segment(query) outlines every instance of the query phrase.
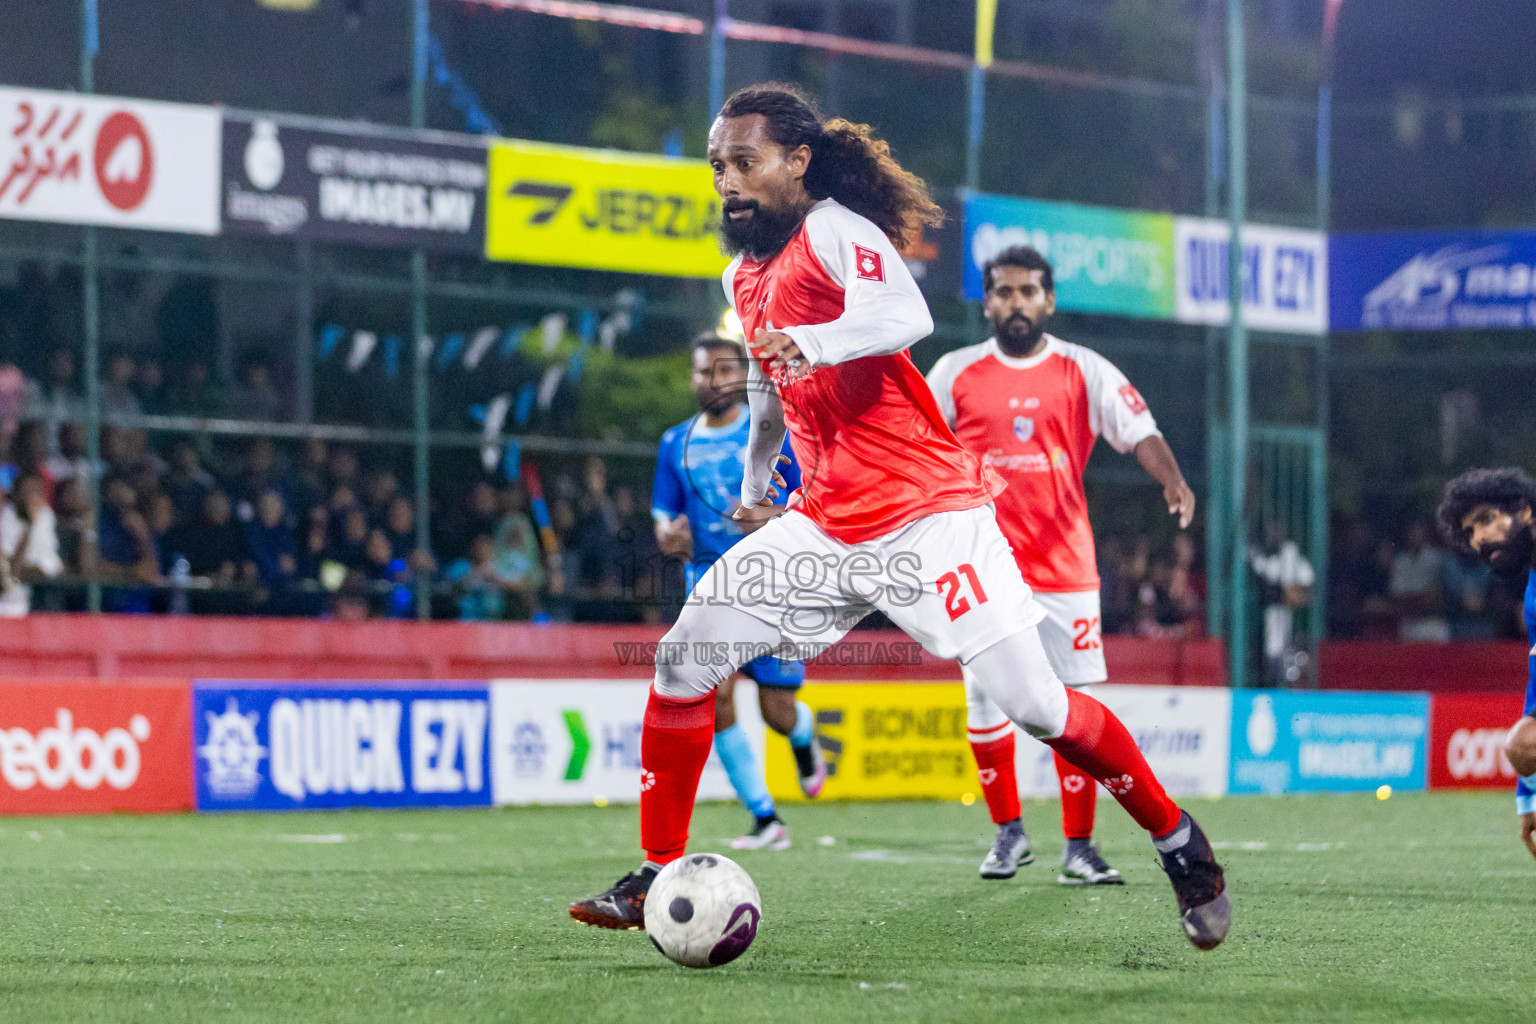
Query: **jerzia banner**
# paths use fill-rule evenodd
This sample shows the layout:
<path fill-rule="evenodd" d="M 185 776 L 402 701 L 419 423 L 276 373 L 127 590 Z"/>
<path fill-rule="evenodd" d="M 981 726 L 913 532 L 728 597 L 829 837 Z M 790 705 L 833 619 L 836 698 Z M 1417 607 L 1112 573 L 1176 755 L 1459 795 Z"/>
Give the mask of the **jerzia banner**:
<path fill-rule="evenodd" d="M 227 120 L 223 124 L 223 210 L 225 234 L 300 237 L 320 241 L 391 247 L 421 247 L 478 254 L 484 244 L 486 153 L 480 141 L 465 137 L 462 143 L 410 140 L 383 132 L 321 130 L 271 119 Z"/>

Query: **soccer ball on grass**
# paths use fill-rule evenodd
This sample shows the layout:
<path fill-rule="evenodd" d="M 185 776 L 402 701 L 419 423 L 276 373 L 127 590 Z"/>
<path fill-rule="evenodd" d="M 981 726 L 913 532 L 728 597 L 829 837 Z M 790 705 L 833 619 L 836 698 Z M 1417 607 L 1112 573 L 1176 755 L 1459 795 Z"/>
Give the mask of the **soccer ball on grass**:
<path fill-rule="evenodd" d="M 731 859 L 711 852 L 686 855 L 663 868 L 652 882 L 645 901 L 645 928 L 656 948 L 679 965 L 695 968 L 708 968 L 724 965 L 740 956 L 755 939 L 761 918 L 761 902 L 756 886 L 748 874 Z"/>

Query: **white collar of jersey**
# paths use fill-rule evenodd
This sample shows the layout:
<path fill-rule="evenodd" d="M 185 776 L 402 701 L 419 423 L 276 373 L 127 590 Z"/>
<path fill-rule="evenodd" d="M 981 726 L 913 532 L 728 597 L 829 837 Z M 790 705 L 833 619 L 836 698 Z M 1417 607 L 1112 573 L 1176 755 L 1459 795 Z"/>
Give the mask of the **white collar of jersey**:
<path fill-rule="evenodd" d="M 696 414 L 694 424 L 691 431 L 692 435 L 699 438 L 716 438 L 724 436 L 737 429 L 741 424 L 742 417 L 746 415 L 748 411 L 745 402 L 737 404 L 737 415 L 728 422 L 720 426 L 711 427 L 706 424 L 703 412 Z"/>
<path fill-rule="evenodd" d="M 1007 367 L 1014 369 L 1028 369 L 1037 366 L 1054 353 L 1060 343 L 1058 339 L 1048 333 L 1044 335 L 1045 341 L 1045 347 L 1036 355 L 1028 357 L 1012 357 L 1002 351 L 994 336 L 986 341 L 990 354 Z"/>

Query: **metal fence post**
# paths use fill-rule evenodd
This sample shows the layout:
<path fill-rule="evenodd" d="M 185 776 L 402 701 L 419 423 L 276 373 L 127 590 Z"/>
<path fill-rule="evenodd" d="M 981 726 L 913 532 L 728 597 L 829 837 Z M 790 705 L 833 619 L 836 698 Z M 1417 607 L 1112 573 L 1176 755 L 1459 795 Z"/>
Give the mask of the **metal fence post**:
<path fill-rule="evenodd" d="M 82 227 L 82 281 L 83 373 L 87 426 L 87 459 L 91 469 L 86 483 L 93 536 L 87 574 L 87 608 L 92 613 L 101 611 L 102 597 L 99 549 L 100 505 L 101 421 L 100 354 L 100 330 L 97 229 L 89 224 Z M 94 59 L 99 51 L 99 30 L 96 0 L 83 0 L 83 23 L 80 78 L 81 92 L 94 92 Z"/>
<path fill-rule="evenodd" d="M 1229 508 L 1230 577 L 1229 581 L 1230 627 L 1228 642 L 1230 684 L 1236 688 L 1248 684 L 1247 561 L 1246 485 L 1248 469 L 1249 399 L 1248 339 L 1243 308 L 1242 226 L 1246 218 L 1246 73 L 1243 0 L 1227 0 L 1228 87 L 1228 215 L 1230 230 L 1228 253 L 1229 325 L 1228 336 Z"/>
<path fill-rule="evenodd" d="M 427 264 L 425 249 L 418 245 L 412 253 L 411 274 L 411 342 L 413 382 L 413 403 L 416 548 L 420 551 L 430 550 L 430 470 L 428 377 L 430 353 L 427 349 Z M 410 97 L 411 126 L 418 130 L 425 127 L 425 90 L 427 74 L 429 35 L 429 17 L 428 0 L 414 0 L 413 21 L 413 68 Z M 431 580 L 420 581 L 413 576 L 413 592 L 416 615 L 421 621 L 431 617 Z"/>

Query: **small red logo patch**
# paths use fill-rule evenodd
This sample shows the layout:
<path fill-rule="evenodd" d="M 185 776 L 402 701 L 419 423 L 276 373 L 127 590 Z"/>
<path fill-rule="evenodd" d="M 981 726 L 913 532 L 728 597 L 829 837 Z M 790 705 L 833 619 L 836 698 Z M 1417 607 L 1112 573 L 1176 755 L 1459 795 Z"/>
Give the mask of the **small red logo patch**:
<path fill-rule="evenodd" d="M 1147 411 L 1148 407 L 1142 397 L 1132 384 L 1126 383 L 1118 389 L 1118 393 L 1122 397 L 1132 413 L 1138 415 Z"/>
<path fill-rule="evenodd" d="M 883 262 L 880 254 L 862 246 L 854 244 L 857 274 L 860 279 L 884 282 Z"/>

